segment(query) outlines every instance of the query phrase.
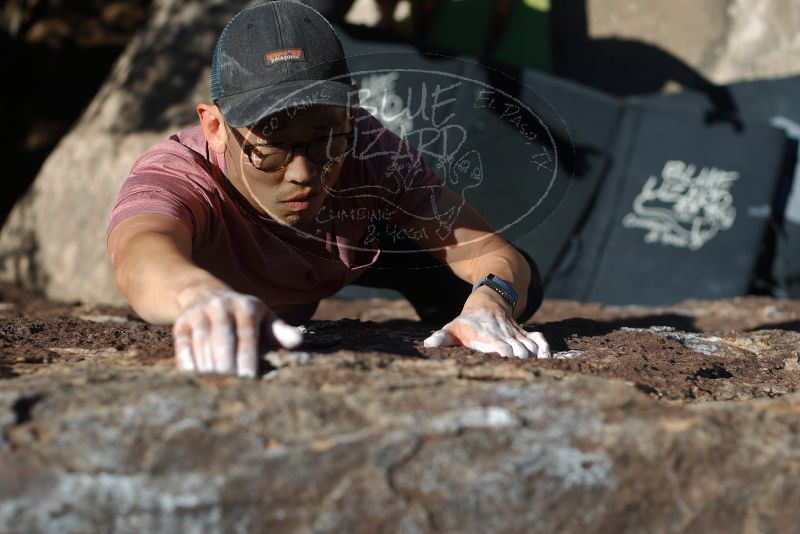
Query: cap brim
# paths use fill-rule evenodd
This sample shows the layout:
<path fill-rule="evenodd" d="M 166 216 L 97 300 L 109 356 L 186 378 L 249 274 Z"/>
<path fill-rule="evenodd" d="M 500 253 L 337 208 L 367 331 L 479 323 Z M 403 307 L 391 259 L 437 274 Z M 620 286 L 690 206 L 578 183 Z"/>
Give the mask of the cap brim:
<path fill-rule="evenodd" d="M 226 121 L 233 127 L 252 126 L 269 115 L 292 108 L 300 108 L 315 105 L 328 105 L 344 107 L 357 105 L 357 93 L 351 85 L 333 80 L 317 81 L 302 80 L 288 82 L 268 87 L 220 98 L 216 101 Z"/>

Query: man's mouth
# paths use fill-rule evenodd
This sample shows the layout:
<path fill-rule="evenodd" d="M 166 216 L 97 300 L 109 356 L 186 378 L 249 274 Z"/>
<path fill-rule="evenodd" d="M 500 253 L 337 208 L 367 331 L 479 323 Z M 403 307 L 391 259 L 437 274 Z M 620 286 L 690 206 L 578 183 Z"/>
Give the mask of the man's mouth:
<path fill-rule="evenodd" d="M 293 196 L 288 199 L 281 201 L 281 203 L 290 208 L 300 210 L 310 208 L 311 200 L 316 196 L 316 192 L 305 192 L 307 193 L 298 194 Z"/>
<path fill-rule="evenodd" d="M 295 195 L 289 198 L 280 202 L 288 203 L 295 202 L 302 202 L 307 201 L 312 198 L 317 194 L 312 191 L 307 192 Z"/>

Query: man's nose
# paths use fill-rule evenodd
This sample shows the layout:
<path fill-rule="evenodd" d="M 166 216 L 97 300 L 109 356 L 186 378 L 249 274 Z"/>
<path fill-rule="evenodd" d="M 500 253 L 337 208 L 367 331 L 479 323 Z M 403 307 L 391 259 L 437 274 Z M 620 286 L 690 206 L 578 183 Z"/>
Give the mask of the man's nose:
<path fill-rule="evenodd" d="M 307 185 L 313 182 L 318 172 L 318 166 L 308 159 L 307 155 L 302 151 L 296 151 L 292 159 L 286 168 L 284 176 L 285 180 L 301 184 Z"/>

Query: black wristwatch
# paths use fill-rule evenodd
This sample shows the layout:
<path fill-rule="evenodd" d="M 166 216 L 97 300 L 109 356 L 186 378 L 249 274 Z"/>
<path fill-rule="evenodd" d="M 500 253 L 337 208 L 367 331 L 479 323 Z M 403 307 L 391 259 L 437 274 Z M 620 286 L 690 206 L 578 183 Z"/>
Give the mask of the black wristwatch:
<path fill-rule="evenodd" d="M 510 304 L 512 313 L 518 299 L 518 294 L 508 282 L 492 274 L 489 274 L 484 277 L 473 286 L 472 292 L 484 285 L 488 286 L 498 293 L 505 300 Z"/>

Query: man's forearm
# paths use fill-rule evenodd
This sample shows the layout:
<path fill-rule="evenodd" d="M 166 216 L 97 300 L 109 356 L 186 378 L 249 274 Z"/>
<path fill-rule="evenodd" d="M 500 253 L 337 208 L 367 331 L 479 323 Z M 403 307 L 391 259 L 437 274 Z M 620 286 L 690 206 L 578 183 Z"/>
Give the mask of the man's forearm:
<path fill-rule="evenodd" d="M 140 317 L 149 323 L 163 325 L 172 324 L 184 309 L 200 296 L 202 292 L 217 289 L 231 289 L 226 284 L 206 271 L 196 266 L 176 252 L 169 242 L 156 236 L 149 235 L 134 238 L 126 245 L 123 253 L 115 262 L 115 272 L 117 284 L 123 294 Z"/>
<path fill-rule="evenodd" d="M 445 186 L 441 191 L 437 206 L 441 213 L 446 213 L 450 210 L 457 208 L 459 215 L 451 236 L 443 243 L 437 236 L 436 228 L 431 227 L 423 238 L 418 239 L 419 246 L 424 250 L 429 250 L 440 261 L 448 264 L 457 276 L 473 285 L 483 277 L 491 273 L 509 282 L 518 294 L 518 300 L 513 312 L 514 319 L 520 316 L 527 306 L 528 291 L 532 276 L 531 269 L 526 259 L 512 246 L 495 232 L 487 221 L 469 205 L 464 205 L 464 199 Z M 499 310 L 510 311 L 510 307 L 493 289 L 483 286 L 470 295 L 465 304 L 464 311 L 476 308 L 495 308 Z M 425 212 L 424 216 L 429 218 L 431 226 L 438 219 L 434 212 Z"/>

